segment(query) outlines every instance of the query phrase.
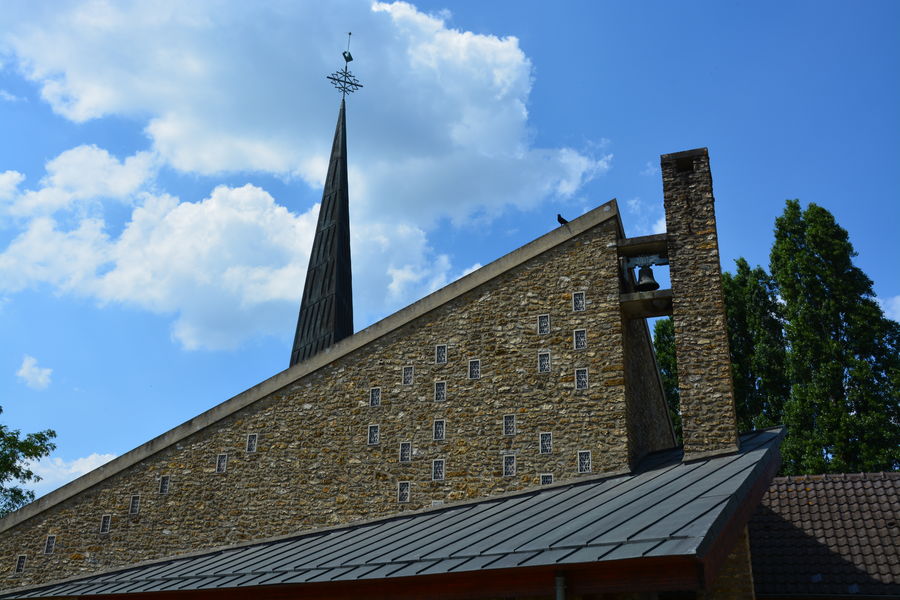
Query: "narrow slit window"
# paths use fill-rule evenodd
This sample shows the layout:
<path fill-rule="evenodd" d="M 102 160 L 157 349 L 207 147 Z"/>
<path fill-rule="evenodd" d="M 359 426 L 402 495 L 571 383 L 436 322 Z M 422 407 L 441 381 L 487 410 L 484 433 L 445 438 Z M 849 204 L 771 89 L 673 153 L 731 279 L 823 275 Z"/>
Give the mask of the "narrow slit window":
<path fill-rule="evenodd" d="M 588 388 L 588 368 L 579 368 L 575 370 L 575 386 L 577 390 L 583 390 Z"/>
<path fill-rule="evenodd" d="M 512 436 L 516 434 L 516 422 L 515 415 L 504 415 L 503 420 L 503 435 Z"/>
<path fill-rule="evenodd" d="M 539 442 L 540 454 L 548 454 L 552 453 L 552 433 L 548 432 L 541 432 L 539 435 Z"/>
<path fill-rule="evenodd" d="M 130 500 L 129 507 L 129 514 L 133 515 L 137 515 L 140 510 L 140 495 L 132 495 Z"/>
<path fill-rule="evenodd" d="M 435 420 L 433 424 L 433 439 L 436 441 L 442 441 L 445 439 L 446 429 L 444 420 Z"/>
<path fill-rule="evenodd" d="M 550 315 L 548 314 L 538 315 L 537 332 L 538 334 L 543 335 L 550 333 Z"/>
<path fill-rule="evenodd" d="M 573 292 L 572 299 L 573 311 L 577 312 L 584 311 L 586 303 L 585 298 L 585 292 Z"/>
<path fill-rule="evenodd" d="M 434 385 L 434 402 L 442 402 L 446 400 L 446 381 L 437 381 Z"/>
<path fill-rule="evenodd" d="M 98 531 L 102 534 L 106 534 L 110 532 L 111 526 L 111 515 L 103 515 L 101 518 L 100 530 Z"/>
<path fill-rule="evenodd" d="M 413 385 L 414 370 L 414 366 L 404 366 L 402 372 L 402 385 Z"/>
<path fill-rule="evenodd" d="M 398 490 L 397 497 L 399 503 L 406 503 L 410 502 L 410 482 L 404 482 L 398 482 Z"/>
<path fill-rule="evenodd" d="M 159 484 L 159 494 L 168 494 L 170 486 L 170 476 L 161 476 Z"/>
<path fill-rule="evenodd" d="M 399 450 L 399 462 L 411 462 L 411 442 L 401 442 Z"/>
<path fill-rule="evenodd" d="M 56 535 L 48 535 L 45 543 L 44 554 L 51 554 L 54 552 L 56 541 Z"/>
<path fill-rule="evenodd" d="M 468 377 L 470 379 L 480 379 L 481 375 L 480 360 L 478 359 L 469 360 Z"/>
<path fill-rule="evenodd" d="M 550 354 L 549 352 L 538 352 L 538 372 L 543 373 L 548 373 L 551 371 Z"/>
<path fill-rule="evenodd" d="M 549 485 L 553 483 L 553 475 L 548 473 L 545 473 L 540 475 L 540 485 Z"/>
<path fill-rule="evenodd" d="M 573 343 L 574 349 L 579 350 L 587 348 L 586 329 L 579 329 L 574 331 L 573 336 Z"/>
<path fill-rule="evenodd" d="M 227 454 L 218 454 L 216 462 L 216 473 L 225 473 L 227 468 L 227 464 L 228 456 Z"/>
<path fill-rule="evenodd" d="M 254 453 L 257 451 L 258 439 L 258 434 L 252 433 L 254 434 L 248 434 L 247 439 L 246 448 L 246 452 L 250 453 Z"/>
<path fill-rule="evenodd" d="M 443 481 L 445 477 L 445 464 L 444 459 L 434 459 L 432 465 L 432 481 Z"/>
<path fill-rule="evenodd" d="M 510 477 L 515 476 L 516 472 L 516 459 L 515 455 L 503 455 L 503 475 L 506 477 Z"/>
<path fill-rule="evenodd" d="M 381 387 L 374 387 L 370 388 L 369 397 L 369 405 L 373 407 L 381 405 Z"/>
<path fill-rule="evenodd" d="M 577 456 L 578 466 L 578 473 L 589 473 L 592 471 L 591 456 L 591 451 L 579 451 Z"/>
<path fill-rule="evenodd" d="M 445 344 L 435 345 L 435 364 L 447 364 L 447 345 Z"/>
<path fill-rule="evenodd" d="M 19 555 L 17 558 L 15 568 L 15 573 L 20 573 L 24 572 L 26 563 L 27 557 L 26 555 Z"/>
<path fill-rule="evenodd" d="M 375 424 L 368 426 L 368 435 L 367 439 L 368 445 L 378 445 L 380 442 L 380 434 L 379 425 Z"/>

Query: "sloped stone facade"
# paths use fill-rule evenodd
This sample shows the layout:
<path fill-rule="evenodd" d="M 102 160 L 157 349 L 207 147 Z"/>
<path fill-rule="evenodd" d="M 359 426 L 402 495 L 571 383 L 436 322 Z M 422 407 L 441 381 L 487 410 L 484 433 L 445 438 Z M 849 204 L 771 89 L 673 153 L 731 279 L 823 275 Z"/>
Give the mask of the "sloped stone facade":
<path fill-rule="evenodd" d="M 596 225 L 489 279 L 212 423 L 86 489 L 11 526 L 0 523 L 0 588 L 51 581 L 160 557 L 428 507 L 434 503 L 484 497 L 540 484 L 542 475 L 552 475 L 555 481 L 579 477 L 579 452 L 590 452 L 590 473 L 627 470 L 642 454 L 674 445 L 645 325 L 621 320 L 616 242 L 621 231 L 613 202 Z M 576 369 L 587 369 L 587 389 L 576 389 Z M 552 433 L 550 452 L 541 453 L 540 433 Z M 573 331 L 585 330 L 586 347 L 576 350 Z M 539 353 L 550 353 L 549 372 L 539 372 Z M 409 501 L 398 502 L 398 484 L 409 483 Z M 446 345 L 447 363 L 436 364 L 436 345 Z M 400 443 L 410 442 L 410 462 L 400 461 Z M 446 399 L 435 401 L 435 382 L 445 382 Z M 443 480 L 434 482 L 434 460 L 443 460 Z M 480 360 L 480 378 L 470 378 L 470 360 Z M 444 440 L 435 440 L 435 420 L 444 420 Z M 549 315 L 549 332 L 539 333 L 539 316 Z M 48 534 L 56 536 L 52 554 L 43 554 Z M 584 293 L 584 310 L 574 310 L 573 296 Z M 370 389 L 380 389 L 380 404 L 371 407 Z M 515 431 L 504 431 L 505 416 L 515 417 Z M 129 514 L 133 495 L 140 495 L 138 514 Z M 247 452 L 247 436 L 257 435 L 256 451 Z M 100 533 L 103 515 L 110 515 L 109 533 Z M 217 456 L 227 454 L 224 472 L 217 472 Z M 160 478 L 169 477 L 168 493 L 160 493 Z M 23 572 L 15 573 L 19 555 L 26 556 Z M 412 367 L 412 382 L 404 382 L 404 367 Z M 370 425 L 378 425 L 377 440 L 370 438 Z M 514 473 L 504 472 L 511 462 L 515 456 Z M 638 358 L 626 366 L 626 353 Z"/>

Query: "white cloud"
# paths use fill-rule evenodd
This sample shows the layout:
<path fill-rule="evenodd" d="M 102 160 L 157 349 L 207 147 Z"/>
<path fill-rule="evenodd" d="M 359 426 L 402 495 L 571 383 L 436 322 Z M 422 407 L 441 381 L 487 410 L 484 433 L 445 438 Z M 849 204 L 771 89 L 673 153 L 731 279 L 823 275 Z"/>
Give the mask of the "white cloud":
<path fill-rule="evenodd" d="M 0 200 L 8 200 L 13 198 L 17 192 L 18 186 L 25 178 L 24 174 L 12 170 L 8 170 L 4 172 L 0 172 Z"/>
<path fill-rule="evenodd" d="M 108 152 L 93 145 L 82 145 L 66 151 L 48 162 L 46 166 L 47 174 L 41 182 L 42 186 L 39 190 L 24 192 L 9 208 L 9 213 L 20 216 L 51 213 L 68 207 L 74 202 L 81 200 L 110 199 L 128 201 L 153 174 L 154 162 L 152 155 L 147 152 L 140 152 L 121 161 L 112 156 Z"/>
<path fill-rule="evenodd" d="M 37 390 L 42 390 L 47 388 L 51 382 L 52 369 L 39 367 L 37 363 L 37 359 L 29 355 L 25 355 L 20 368 L 15 374 L 24 381 L 27 386 Z"/>
<path fill-rule="evenodd" d="M 46 164 L 46 174 L 33 189 L 20 191 L 21 176 L 11 170 L 0 176 L 0 209 L 19 218 L 20 229 L 0 255 L 0 294 L 40 285 L 106 302 L 127 304 L 174 317 L 172 336 L 187 348 L 229 348 L 252 336 L 292 331 L 318 209 L 290 212 L 259 187 L 218 187 L 205 199 L 173 197 L 158 190 L 157 171 L 164 167 L 205 175 L 258 170 L 320 188 L 324 179 L 338 99 L 323 76 L 341 66 L 342 32 L 353 28 L 354 70 L 366 87 L 347 102 L 356 321 L 362 326 L 453 279 L 452 257 L 434 251 L 428 237 L 437 223 L 465 224 L 493 219 L 511 207 L 531 208 L 549 200 L 574 197 L 585 183 L 611 168 L 606 140 L 586 141 L 586 149 L 534 147 L 527 109 L 534 68 L 516 38 L 463 32 L 447 26 L 448 13 L 427 16 L 408 4 L 345 0 L 323 3 L 122 2 L 68 0 L 48 5 L 19 2 L 6 7 L 0 45 L 56 112 L 76 123 L 115 115 L 143 124 L 150 148 L 129 157 L 116 157 L 100 147 L 84 145 L 68 150 Z M 129 205 L 132 211 L 120 231 L 93 208 L 107 201 Z"/>
<path fill-rule="evenodd" d="M 0 255 L 0 290 L 7 292 L 17 292 L 36 283 L 45 283 L 63 291 L 80 291 L 89 286 L 95 274 L 104 262 L 108 239 L 103 230 L 103 222 L 96 219 L 84 219 L 75 230 L 63 231 L 58 228 L 56 221 L 48 216 L 31 220 L 26 230 L 19 234 Z"/>
<path fill-rule="evenodd" d="M 8 102 L 19 102 L 25 99 L 11 93 L 6 90 L 0 89 L 0 100 Z"/>
<path fill-rule="evenodd" d="M 625 200 L 625 211 L 629 218 L 626 224 L 626 235 L 635 236 L 662 233 L 666 231 L 665 213 L 661 202 L 647 202 L 638 197 L 633 197 Z"/>
<path fill-rule="evenodd" d="M 312 185 L 320 185 L 333 129 L 336 95 L 322 76 L 340 66 L 341 33 L 349 22 L 360 33 L 353 38 L 354 68 L 366 87 L 348 101 L 353 197 L 360 215 L 399 217 L 426 229 L 443 216 L 460 223 L 472 218 L 492 217 L 509 206 L 530 207 L 550 196 L 571 197 L 586 181 L 608 170 L 611 156 L 569 148 L 532 148 L 526 108 L 533 78 L 532 65 L 515 38 L 476 34 L 447 27 L 446 16 L 425 15 L 408 3 L 373 3 L 357 0 L 323 3 L 217 3 L 199 0 L 195 2 L 70 2 L 35 8 L 31 3 L 15 4 L 4 39 L 24 73 L 39 86 L 43 97 L 59 114 L 78 122 L 110 115 L 143 119 L 154 150 L 165 163 L 184 171 L 208 174 L 252 170 L 299 176 Z"/>
<path fill-rule="evenodd" d="M 651 234 L 665 233 L 667 229 L 666 228 L 666 222 L 665 215 L 662 215 L 654 222 L 651 228 Z"/>
<path fill-rule="evenodd" d="M 102 218 L 84 218 L 69 230 L 51 216 L 37 217 L 0 254 L 0 292 L 14 292 L 37 285 L 44 285 L 101 302 L 124 304 L 175 317 L 171 334 L 184 348 L 231 348 L 256 335 L 282 335 L 293 327 L 318 213 L 318 204 L 303 214 L 292 213 L 259 187 L 248 185 L 237 188 L 219 186 L 201 202 L 183 202 L 169 195 L 139 194 L 131 216 L 118 236 L 109 236 Z M 355 283 L 358 325 L 363 325 L 447 283 L 451 267 L 449 257 L 433 254 L 423 230 L 410 224 L 363 223 L 353 228 Z"/>
<path fill-rule="evenodd" d="M 660 171 L 659 167 L 648 161 L 645 166 L 645 168 L 640 171 L 640 175 L 645 176 L 654 176 L 659 175 Z"/>
<path fill-rule="evenodd" d="M 483 266 L 481 263 L 475 263 L 469 267 L 465 269 L 461 272 L 460 277 L 466 276 L 467 275 L 479 269 Z"/>
<path fill-rule="evenodd" d="M 878 299 L 878 301 L 887 318 L 900 322 L 900 295 L 897 296 L 884 298 L 882 299 Z"/>
<path fill-rule="evenodd" d="M 34 491 L 37 496 L 41 496 L 99 467 L 115 458 L 116 454 L 101 454 L 93 453 L 88 456 L 67 461 L 59 457 L 47 457 L 37 462 L 31 462 L 28 466 L 35 474 L 41 477 L 41 481 L 26 486 Z"/>

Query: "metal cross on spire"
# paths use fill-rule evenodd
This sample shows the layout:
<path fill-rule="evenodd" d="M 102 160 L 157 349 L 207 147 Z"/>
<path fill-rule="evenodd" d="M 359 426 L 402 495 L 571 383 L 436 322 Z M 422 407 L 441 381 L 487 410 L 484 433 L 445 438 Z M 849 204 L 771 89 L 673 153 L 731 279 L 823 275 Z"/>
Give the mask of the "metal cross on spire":
<path fill-rule="evenodd" d="M 348 40 L 347 49 L 342 54 L 345 61 L 345 65 L 343 69 L 335 72 L 326 78 L 331 81 L 334 86 L 342 92 L 342 100 L 349 93 L 355 92 L 358 89 L 364 87 L 358 80 L 349 70 L 347 66 L 353 59 L 349 50 L 350 44 L 350 37 L 353 33 L 348 31 Z"/>

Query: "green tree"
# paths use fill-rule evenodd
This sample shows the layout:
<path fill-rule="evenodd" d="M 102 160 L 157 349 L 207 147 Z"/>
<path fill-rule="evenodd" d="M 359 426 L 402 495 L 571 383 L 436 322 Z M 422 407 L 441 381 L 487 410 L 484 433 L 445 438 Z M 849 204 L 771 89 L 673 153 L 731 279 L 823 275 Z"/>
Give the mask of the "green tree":
<path fill-rule="evenodd" d="M 51 441 L 56 435 L 54 431 L 47 430 L 22 436 L 19 430 L 11 430 L 0 423 L 0 518 L 33 500 L 34 493 L 14 484 L 40 481 L 40 477 L 28 468 L 26 461 L 39 459 L 47 455 L 55 449 L 55 444 Z"/>
<path fill-rule="evenodd" d="M 752 269 L 743 257 L 736 260 L 737 273 L 733 274 L 727 272 L 723 273 L 723 289 L 726 309 L 738 429 L 743 432 L 777 425 L 782 422 L 783 404 L 788 395 L 790 387 L 785 369 L 786 359 L 786 347 L 781 316 L 773 279 L 759 266 Z"/>
<path fill-rule="evenodd" d="M 675 433 L 677 444 L 681 444 L 683 439 L 680 412 L 680 407 L 677 366 L 674 337 L 674 328 L 672 319 L 668 317 L 655 321 L 653 340 L 658 367 L 660 371 L 665 396 Z"/>
<path fill-rule="evenodd" d="M 789 200 L 782 216 L 777 218 L 770 267 L 783 303 L 786 336 L 789 346 L 787 369 L 792 391 L 783 411 L 789 434 L 782 447 L 785 473 L 801 473 L 894 470 L 900 468 L 900 326 L 884 316 L 874 297 L 871 280 L 853 263 L 854 251 L 846 231 L 837 224 L 829 211 L 814 204 L 802 211 L 798 200 Z"/>

